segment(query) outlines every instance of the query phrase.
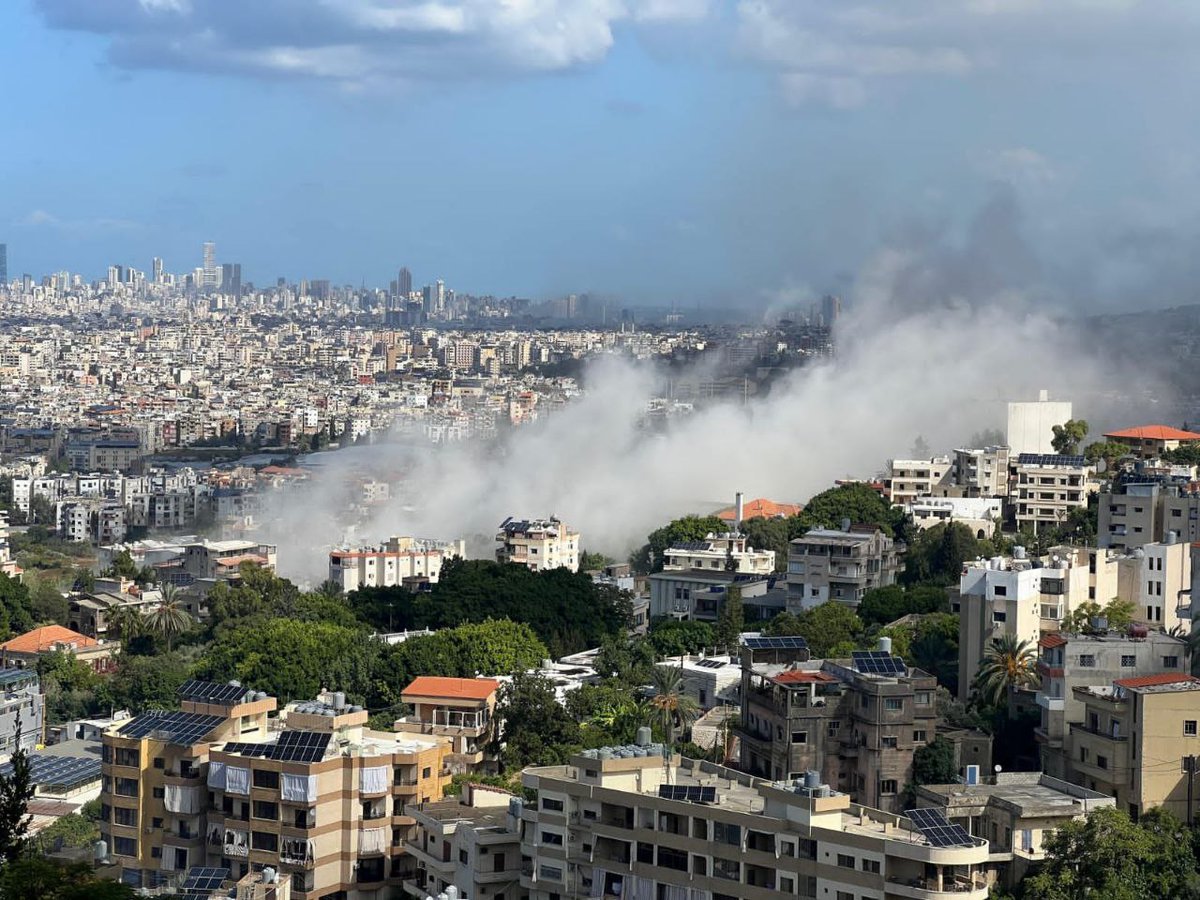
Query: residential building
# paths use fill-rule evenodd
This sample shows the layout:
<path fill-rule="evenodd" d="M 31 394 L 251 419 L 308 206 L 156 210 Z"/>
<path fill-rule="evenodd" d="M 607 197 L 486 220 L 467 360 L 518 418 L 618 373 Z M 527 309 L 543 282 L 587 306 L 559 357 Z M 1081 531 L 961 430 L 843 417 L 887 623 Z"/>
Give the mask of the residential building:
<path fill-rule="evenodd" d="M 1134 619 L 1151 627 L 1168 631 L 1177 628 L 1187 632 L 1191 630 L 1192 616 L 1190 597 L 1191 592 L 1193 555 L 1191 545 L 1179 541 L 1172 531 L 1165 542 L 1148 543 L 1117 559 L 1119 582 L 1116 597 L 1134 603 Z"/>
<path fill-rule="evenodd" d="M 917 529 L 924 530 L 942 524 L 954 522 L 965 526 L 979 539 L 990 538 L 1003 521 L 1003 501 L 997 497 L 923 497 L 912 500 L 905 507 L 905 511 L 912 517 Z"/>
<path fill-rule="evenodd" d="M 95 591 L 70 594 L 68 627 L 73 631 L 100 641 L 108 636 L 111 614 L 117 608 L 130 607 L 142 614 L 147 614 L 157 608 L 161 602 L 161 591 L 142 591 L 130 582 L 117 586 L 116 590 L 104 590 L 99 585 Z"/>
<path fill-rule="evenodd" d="M 466 784 L 460 798 L 423 803 L 407 811 L 416 821 L 416 833 L 406 846 L 415 863 L 414 875 L 403 883 L 406 893 L 418 900 L 428 900 L 456 888 L 459 900 L 519 900 L 522 893 L 520 882 L 522 859 L 519 835 L 510 826 L 509 805 L 514 796 L 511 791 L 479 784 Z"/>
<path fill-rule="evenodd" d="M 764 498 L 758 498 L 750 501 L 742 501 L 740 507 L 736 502 L 734 506 L 722 509 L 713 514 L 718 518 L 735 528 L 743 521 L 754 518 L 784 518 L 799 515 L 803 508 L 800 504 L 781 503 Z"/>
<path fill-rule="evenodd" d="M 396 720 L 394 727 L 397 733 L 431 735 L 450 741 L 450 748 L 446 764 L 456 773 L 491 767 L 495 760 L 490 747 L 495 738 L 495 710 L 499 686 L 497 680 L 481 678 L 474 679 L 422 676 L 413 680 L 402 692 L 402 701 L 413 708 L 412 714 Z"/>
<path fill-rule="evenodd" d="M 1097 540 L 1099 546 L 1128 552 L 1149 543 L 1165 541 L 1173 531 L 1182 542 L 1200 541 L 1200 488 L 1188 478 L 1179 478 L 1131 475 L 1116 480 L 1110 489 L 1099 495 Z"/>
<path fill-rule="evenodd" d="M 855 607 L 867 591 L 894 583 L 900 567 L 898 551 L 893 540 L 874 525 L 852 525 L 845 519 L 840 529 L 815 529 L 789 543 L 787 609 L 793 612 L 810 609 L 831 599 Z"/>
<path fill-rule="evenodd" d="M 0 665 L 6 668 L 35 668 L 40 657 L 54 653 L 64 653 L 88 665 L 98 674 L 106 674 L 115 670 L 114 652 L 119 649 L 119 645 L 102 642 L 59 625 L 49 625 L 34 629 L 0 644 Z"/>
<path fill-rule="evenodd" d="M 903 506 L 911 503 L 918 498 L 944 496 L 946 491 L 953 482 L 953 463 L 948 456 L 925 459 L 897 459 L 892 461 L 890 467 L 890 501 L 895 505 Z"/>
<path fill-rule="evenodd" d="M 1135 818 L 1152 809 L 1164 808 L 1182 821 L 1193 821 L 1193 811 L 1188 808 L 1190 772 L 1194 770 L 1200 749 L 1200 680 L 1190 674 L 1162 674 L 1119 679 L 1110 685 L 1077 687 L 1074 692 L 1084 705 L 1083 721 L 1071 724 L 1066 752 L 1070 763 L 1069 780 L 1116 798 L 1117 806 Z"/>
<path fill-rule="evenodd" d="M 1018 455 L 1010 473 L 1009 498 L 1015 514 L 1015 522 L 1018 530 L 1039 531 L 1064 525 L 1072 509 L 1086 508 L 1088 494 L 1096 490 L 1096 485 L 1089 480 L 1092 469 L 1082 456 L 1047 455 L 1022 453 Z"/>
<path fill-rule="evenodd" d="M 1008 402 L 1006 442 L 1013 454 L 1055 454 L 1052 443 L 1054 426 L 1064 424 L 1072 418 L 1072 404 L 1068 401 L 1050 401 L 1048 391 L 1042 390 L 1037 401 Z"/>
<path fill-rule="evenodd" d="M 20 580 L 23 570 L 12 557 L 9 539 L 9 526 L 8 515 L 6 511 L 0 511 L 0 574 Z"/>
<path fill-rule="evenodd" d="M 398 888 L 413 872 L 414 862 L 405 849 L 416 833 L 415 807 L 440 798 L 449 779 L 445 764 L 446 742 L 367 729 L 367 711 L 346 705 L 342 695 L 325 693 L 315 701 L 289 704 L 281 716 L 284 730 L 270 734 L 264 742 L 230 742 L 212 746 L 206 780 L 211 799 L 205 832 L 209 863 L 229 868 L 238 878 L 263 865 L 275 867 L 297 899 L 336 896 L 353 900 L 372 900 Z"/>
<path fill-rule="evenodd" d="M 329 579 L 347 594 L 363 587 L 386 587 L 405 584 L 407 579 L 417 579 L 437 584 L 442 566 L 447 560 L 465 556 L 465 543 L 461 540 L 452 543 L 394 536 L 379 546 L 332 550 L 329 559 Z"/>
<path fill-rule="evenodd" d="M 1191 432 L 1164 425 L 1147 425 L 1129 428 L 1103 434 L 1106 441 L 1122 444 L 1129 448 L 1130 454 L 1145 460 L 1161 459 L 1165 452 L 1177 449 L 1183 445 L 1200 442 L 1200 433 Z"/>
<path fill-rule="evenodd" d="M 1006 889 L 1013 889 L 1033 867 L 1045 859 L 1047 838 L 1067 823 L 1078 820 L 1099 809 L 1115 806 L 1114 798 L 1038 772 L 1000 772 L 986 779 L 942 785 L 922 785 L 917 788 L 915 805 L 920 808 L 940 809 L 951 823 L 960 825 L 972 835 L 989 841 L 990 862 L 998 865 L 998 879 Z"/>
<path fill-rule="evenodd" d="M 722 534 L 709 533 L 703 540 L 677 543 L 664 550 L 663 570 L 694 570 L 715 571 L 722 570 L 753 575 L 769 575 L 775 572 L 775 552 L 770 550 L 755 550 L 749 546 L 745 536 L 735 532 Z"/>
<path fill-rule="evenodd" d="M 1006 497 L 1008 492 L 1010 448 L 1006 446 L 990 446 L 982 449 L 955 449 L 954 454 L 954 485 L 965 497 Z"/>
<path fill-rule="evenodd" d="M 1040 751 L 1042 771 L 1057 778 L 1066 779 L 1070 776 L 1070 761 L 1067 756 L 1070 725 L 1085 722 L 1084 700 L 1074 692 L 1077 687 L 1103 687 L 1123 678 L 1161 674 L 1176 675 L 1185 670 L 1187 659 L 1185 639 L 1136 626 L 1123 632 L 1105 631 L 1092 634 L 1048 633 L 1038 643 L 1038 672 L 1042 681 L 1036 695 L 1036 702 L 1041 711 L 1041 721 L 1035 732 Z"/>
<path fill-rule="evenodd" d="M 501 545 L 496 550 L 497 561 L 501 563 L 515 563 L 526 566 L 533 571 L 542 571 L 563 567 L 573 572 L 578 571 L 581 546 L 580 533 L 573 530 L 554 516 L 548 519 L 516 520 L 509 518 L 502 522 L 496 539 Z"/>
<path fill-rule="evenodd" d="M 881 674 L 865 660 L 765 660 L 754 648 L 782 647 L 796 640 L 759 638 L 743 648 L 741 675 L 742 716 L 738 728 L 741 750 L 741 769 L 754 775 L 774 780 L 797 778 L 814 769 L 831 785 L 873 808 L 899 810 L 901 792 L 911 779 L 913 750 L 932 742 L 936 736 L 935 677 L 887 654 L 888 674 Z"/>
<path fill-rule="evenodd" d="M 736 656 L 699 654 L 668 658 L 658 665 L 677 671 L 680 675 L 684 694 L 694 701 L 699 711 L 703 712 L 716 707 L 725 705 L 740 706 L 740 689 L 742 678 L 739 661 Z"/>
<path fill-rule="evenodd" d="M 12 668 L 0 670 L 0 747 L 0 762 L 6 762 L 18 747 L 28 752 L 34 750 L 43 740 L 45 717 L 45 697 L 41 689 L 39 677 L 34 669 Z"/>
<path fill-rule="evenodd" d="M 725 602 L 730 587 L 735 586 L 741 590 L 748 620 L 756 617 L 752 608 L 768 601 L 775 580 L 762 576 L 749 576 L 723 570 L 666 569 L 646 577 L 649 590 L 649 615 L 652 620 L 666 617 L 686 620 L 717 621 Z"/>
<path fill-rule="evenodd" d="M 903 896 L 981 900 L 988 895 L 988 841 L 966 835 L 952 846 L 936 846 L 906 818 L 854 804 L 849 796 L 823 785 L 815 773 L 802 784 L 767 781 L 709 763 L 663 756 L 661 746 L 587 750 L 562 766 L 528 768 L 522 773 L 522 784 L 536 792 L 536 803 L 512 800 L 513 823 L 520 832 L 524 866 L 520 882 L 530 899 L 617 897 L 639 900 L 662 898 L 736 898 L 772 900 L 782 895 L 843 900 L 847 898 Z"/>
<path fill-rule="evenodd" d="M 231 579 L 237 577 L 239 567 L 244 563 L 250 563 L 274 572 L 277 559 L 277 550 L 275 546 L 246 540 L 226 540 L 222 541 L 202 541 L 185 546 L 182 561 L 182 569 L 196 579 Z"/>

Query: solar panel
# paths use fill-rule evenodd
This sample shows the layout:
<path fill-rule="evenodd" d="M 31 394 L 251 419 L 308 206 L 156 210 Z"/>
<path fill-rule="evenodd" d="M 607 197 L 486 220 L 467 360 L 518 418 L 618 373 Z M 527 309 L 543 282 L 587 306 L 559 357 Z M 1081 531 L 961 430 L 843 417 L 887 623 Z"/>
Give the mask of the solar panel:
<path fill-rule="evenodd" d="M 199 702 L 230 704 L 240 702 L 246 695 L 250 693 L 249 689 L 236 685 L 191 679 L 187 681 L 177 690 L 177 694 L 181 699 Z"/>
<path fill-rule="evenodd" d="M 245 757 L 266 757 L 273 745 L 264 743 L 252 743 L 230 742 L 223 745 L 220 752 L 235 753 Z"/>
<path fill-rule="evenodd" d="M 46 754 L 33 753 L 29 755 L 31 782 L 35 785 L 71 788 L 101 780 L 101 763 L 100 758 L 55 756 Z M 7 778 L 12 772 L 12 763 L 5 763 L 0 768 L 0 774 Z"/>
<path fill-rule="evenodd" d="M 799 636 L 788 636 L 766 637 L 761 636 L 757 637 L 748 637 L 743 639 L 745 646 L 752 650 L 785 649 L 807 649 L 808 645 L 805 639 Z"/>
<path fill-rule="evenodd" d="M 975 840 L 962 826 L 950 823 L 941 809 L 933 808 L 908 809 L 905 814 L 931 845 L 935 847 L 972 846 Z"/>
<path fill-rule="evenodd" d="M 217 867 L 192 867 L 188 872 L 183 885 L 183 890 L 196 892 L 207 891 L 219 890 L 223 882 L 230 879 L 231 875 L 230 869 Z"/>
<path fill-rule="evenodd" d="M 907 670 L 903 660 L 885 651 L 853 651 L 852 656 L 854 667 L 861 673 L 891 677 L 902 676 L 906 674 Z"/>
<path fill-rule="evenodd" d="M 188 746 L 197 743 L 225 721 L 224 717 L 193 713 L 153 711 L 140 714 L 119 728 L 118 732 L 126 737 L 140 738 L 152 735 L 156 738 L 172 743 Z"/>
<path fill-rule="evenodd" d="M 265 758 L 277 761 L 304 762 L 318 762 L 323 759 L 331 738 L 331 734 L 303 731 L 284 731 L 274 743 L 245 743 L 231 742 L 223 745 L 221 752 L 238 754 L 245 757 Z"/>
<path fill-rule="evenodd" d="M 1041 454 L 1023 453 L 1018 455 L 1017 465 L 1057 466 L 1082 467 L 1086 465 L 1086 459 L 1081 455 Z"/>
<path fill-rule="evenodd" d="M 719 660 L 705 659 L 697 662 L 696 666 L 713 669 L 718 669 L 726 666 L 727 663 Z"/>
<path fill-rule="evenodd" d="M 714 803 L 716 799 L 716 788 L 711 786 L 679 785 L 659 785 L 659 798 L 709 804 Z"/>

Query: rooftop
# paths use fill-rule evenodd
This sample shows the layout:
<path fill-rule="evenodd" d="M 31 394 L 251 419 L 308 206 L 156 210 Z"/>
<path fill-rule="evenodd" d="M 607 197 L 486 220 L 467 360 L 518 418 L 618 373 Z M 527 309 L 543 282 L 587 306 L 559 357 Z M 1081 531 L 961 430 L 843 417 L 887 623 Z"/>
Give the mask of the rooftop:
<path fill-rule="evenodd" d="M 499 681 L 492 679 L 473 679 L 427 676 L 421 676 L 414 679 L 402 692 L 402 696 L 443 698 L 450 699 L 462 699 L 485 700 L 494 694 L 499 688 Z"/>
<path fill-rule="evenodd" d="M 1114 685 L 1118 687 L 1143 691 L 1150 689 L 1188 690 L 1200 690 L 1200 678 L 1187 674 L 1162 673 L 1153 675 L 1140 676 L 1114 681 Z"/>
<path fill-rule="evenodd" d="M 992 801 L 1010 808 L 1023 817 L 1074 816 L 1086 812 L 1090 805 L 1113 805 L 1113 797 L 1064 782 L 1039 772 L 1022 773 L 1001 773 L 997 783 L 968 785 L 963 784 L 925 785 L 920 787 L 921 792 L 941 798 L 949 810 L 951 816 L 955 816 L 954 807 L 978 805 Z"/>
<path fill-rule="evenodd" d="M 780 503 L 764 498 L 743 502 L 743 520 L 754 518 L 782 518 L 798 515 L 802 510 L 802 506 L 798 504 Z M 736 507 L 732 506 L 715 512 L 715 516 L 725 521 L 732 522 L 736 519 Z"/>
<path fill-rule="evenodd" d="M 37 653 L 53 650 L 62 645 L 68 645 L 78 648 L 98 646 L 98 641 L 60 625 L 55 624 L 41 627 L 25 633 L 0 644 L 0 650 L 18 653 Z"/>
<path fill-rule="evenodd" d="M 1200 433 L 1186 431 L 1165 425 L 1145 425 L 1112 432 L 1105 433 L 1103 437 L 1110 438 L 1138 440 L 1181 441 L 1200 441 Z"/>

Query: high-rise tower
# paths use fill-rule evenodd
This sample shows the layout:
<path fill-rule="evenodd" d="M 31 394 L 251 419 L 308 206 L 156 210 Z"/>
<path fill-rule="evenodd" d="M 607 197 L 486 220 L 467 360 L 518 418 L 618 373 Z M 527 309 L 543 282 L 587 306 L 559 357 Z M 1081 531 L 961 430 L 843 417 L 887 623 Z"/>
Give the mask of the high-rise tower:
<path fill-rule="evenodd" d="M 0 287 L 7 287 L 8 281 L 7 254 L 7 245 L 4 243 L 0 243 Z"/>
<path fill-rule="evenodd" d="M 402 298 L 406 299 L 412 291 L 412 276 L 410 270 L 406 267 L 402 267 L 399 271 L 397 282 L 397 294 Z"/>
<path fill-rule="evenodd" d="M 203 287 L 216 287 L 218 283 L 218 272 L 215 259 L 215 242 L 203 242 Z"/>

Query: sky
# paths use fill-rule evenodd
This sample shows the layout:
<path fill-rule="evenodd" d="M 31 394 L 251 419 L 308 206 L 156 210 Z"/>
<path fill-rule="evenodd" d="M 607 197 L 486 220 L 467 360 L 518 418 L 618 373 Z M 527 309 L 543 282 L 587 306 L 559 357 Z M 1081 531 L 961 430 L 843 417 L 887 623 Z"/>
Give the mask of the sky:
<path fill-rule="evenodd" d="M 200 265 L 202 241 L 214 240 L 220 261 L 241 261 L 245 278 L 264 284 L 280 276 L 383 285 L 405 264 L 419 285 L 441 278 L 458 291 L 539 297 L 586 290 L 653 303 L 750 304 L 849 290 L 883 246 L 913 249 L 966 270 L 984 246 L 1002 283 L 1012 267 L 1044 297 L 1094 308 L 1143 308 L 1190 301 L 1197 276 L 1200 117 L 1196 117 L 1200 4 L 1165 0 L 343 0 L 12 0 L 0 4 L 0 70 L 4 77 L 0 242 L 7 242 L 10 273 L 69 270 L 93 279 L 117 262 L 147 270 L 154 255 L 178 273 Z"/>

